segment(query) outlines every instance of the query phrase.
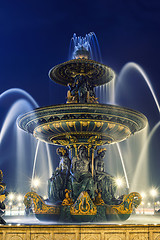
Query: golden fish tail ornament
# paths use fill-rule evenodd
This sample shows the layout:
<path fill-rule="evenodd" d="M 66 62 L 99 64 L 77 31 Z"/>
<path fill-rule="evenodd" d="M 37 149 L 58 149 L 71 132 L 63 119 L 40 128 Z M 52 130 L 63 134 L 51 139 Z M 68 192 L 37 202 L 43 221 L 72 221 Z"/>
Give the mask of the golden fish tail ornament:
<path fill-rule="evenodd" d="M 117 205 L 113 205 L 109 206 L 113 209 L 113 214 L 131 214 L 133 210 L 133 208 L 137 208 L 140 204 L 142 200 L 142 198 L 140 194 L 136 192 L 133 192 L 129 194 L 124 196 L 123 201 L 121 204 Z"/>
<path fill-rule="evenodd" d="M 60 213 L 60 206 L 52 205 L 48 205 L 44 202 L 43 198 L 36 193 L 34 192 L 29 192 L 25 195 L 24 199 L 24 203 L 27 208 L 31 207 L 32 203 L 34 204 L 34 213 L 37 214 L 55 214 L 59 215 Z"/>

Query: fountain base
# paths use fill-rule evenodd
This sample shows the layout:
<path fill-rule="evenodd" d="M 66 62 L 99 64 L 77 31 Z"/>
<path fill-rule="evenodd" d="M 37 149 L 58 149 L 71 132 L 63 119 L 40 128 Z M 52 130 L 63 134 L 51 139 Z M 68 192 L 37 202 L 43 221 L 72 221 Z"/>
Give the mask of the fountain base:
<path fill-rule="evenodd" d="M 96 199 L 92 200 L 87 192 L 82 191 L 76 201 L 71 203 L 67 202 L 65 198 L 61 205 L 57 204 L 50 204 L 45 202 L 41 196 L 34 192 L 28 192 L 25 196 L 24 202 L 26 206 L 26 208 L 30 208 L 33 201 L 34 207 L 34 212 L 37 219 L 45 221 L 56 221 L 72 223 L 79 222 L 95 222 L 118 221 L 123 221 L 128 219 L 132 212 L 134 208 L 138 207 L 141 201 L 141 197 L 139 193 L 134 192 L 124 196 L 123 200 L 120 204 L 114 205 L 108 205 L 104 203 L 102 199 Z"/>

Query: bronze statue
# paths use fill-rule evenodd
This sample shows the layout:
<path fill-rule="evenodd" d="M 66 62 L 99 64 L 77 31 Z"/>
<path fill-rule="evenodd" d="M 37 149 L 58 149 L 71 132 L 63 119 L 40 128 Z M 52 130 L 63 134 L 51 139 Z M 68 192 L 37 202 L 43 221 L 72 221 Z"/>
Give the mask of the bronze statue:
<path fill-rule="evenodd" d="M 67 187 L 68 178 L 70 173 L 70 166 L 71 162 L 69 158 L 67 150 L 64 148 L 61 147 L 57 149 L 57 154 L 60 158 L 59 167 L 57 167 L 48 182 L 48 195 L 49 199 L 53 202 L 62 202 L 65 196 L 65 190 Z"/>
<path fill-rule="evenodd" d="M 94 190 L 95 192 L 94 186 L 94 182 L 90 169 L 90 160 L 88 157 L 88 152 L 87 147 L 84 146 L 86 145 L 80 145 L 78 149 L 78 155 L 72 159 L 71 169 L 70 182 L 70 186 L 69 186 L 72 191 L 72 198 L 76 200 L 79 195 L 82 191 L 86 191 L 89 192 L 91 198 L 94 198 Z"/>
<path fill-rule="evenodd" d="M 116 186 L 115 186 L 113 177 L 109 174 L 104 171 L 104 159 L 106 151 L 106 148 L 101 148 L 97 150 L 97 156 L 96 156 L 94 161 L 95 165 L 94 167 L 95 171 L 95 181 L 97 184 L 97 188 L 99 192 L 102 192 L 102 198 L 105 202 L 109 204 L 115 197 L 114 196 L 116 190 Z"/>

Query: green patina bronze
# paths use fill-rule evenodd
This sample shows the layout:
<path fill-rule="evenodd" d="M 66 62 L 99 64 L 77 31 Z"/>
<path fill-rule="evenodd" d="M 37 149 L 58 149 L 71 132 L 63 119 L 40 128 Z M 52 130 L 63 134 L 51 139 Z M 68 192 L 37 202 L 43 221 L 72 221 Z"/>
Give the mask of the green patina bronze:
<path fill-rule="evenodd" d="M 59 105 L 45 107 L 36 109 L 19 117 L 18 122 L 19 127 L 31 134 L 39 140 L 61 146 L 56 150 L 59 157 L 59 165 L 53 173 L 51 177 L 48 181 L 48 201 L 46 202 L 37 194 L 33 192 L 25 194 L 25 203 L 28 208 L 33 200 L 36 217 L 40 219 L 49 219 L 67 222 L 104 221 L 113 220 L 124 220 L 128 218 L 132 212 L 133 208 L 139 206 L 142 197 L 137 193 L 131 193 L 120 199 L 115 198 L 116 187 L 114 177 L 105 171 L 104 166 L 104 158 L 106 150 L 103 145 L 116 143 L 124 140 L 133 134 L 143 129 L 147 123 L 146 117 L 141 112 L 119 106 L 99 104 L 95 94 L 94 87 L 99 86 L 108 82 L 115 78 L 115 74 L 109 67 L 89 59 L 75 59 L 56 66 L 50 71 L 49 75 L 52 80 L 58 83 L 69 87 L 67 94 L 67 103 Z"/>

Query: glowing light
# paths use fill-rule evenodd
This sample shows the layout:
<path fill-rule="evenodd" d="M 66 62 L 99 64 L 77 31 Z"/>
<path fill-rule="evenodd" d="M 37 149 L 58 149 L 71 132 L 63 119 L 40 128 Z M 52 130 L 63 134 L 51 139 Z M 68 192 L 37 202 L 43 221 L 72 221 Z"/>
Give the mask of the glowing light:
<path fill-rule="evenodd" d="M 17 197 L 18 202 L 19 201 L 22 201 L 23 199 L 23 197 L 20 193 Z"/>
<path fill-rule="evenodd" d="M 40 185 L 40 179 L 36 178 L 32 180 L 31 187 L 38 188 Z"/>
<path fill-rule="evenodd" d="M 150 190 L 150 194 L 152 197 L 156 197 L 158 193 L 156 189 L 152 189 Z"/>
<path fill-rule="evenodd" d="M 14 193 L 10 193 L 8 196 L 8 199 L 12 201 L 12 199 L 13 201 L 15 197 Z"/>
<path fill-rule="evenodd" d="M 9 206 L 12 206 L 12 202 L 9 202 Z"/>
<path fill-rule="evenodd" d="M 141 196 L 143 200 L 146 196 L 146 193 L 144 192 L 143 193 L 142 191 Z"/>
<path fill-rule="evenodd" d="M 122 187 L 124 183 L 122 178 L 117 177 L 115 180 L 117 187 Z"/>

